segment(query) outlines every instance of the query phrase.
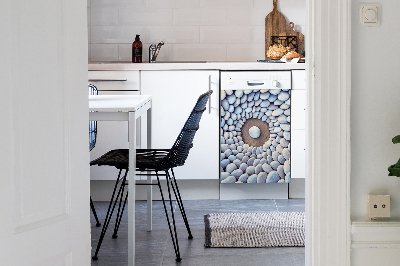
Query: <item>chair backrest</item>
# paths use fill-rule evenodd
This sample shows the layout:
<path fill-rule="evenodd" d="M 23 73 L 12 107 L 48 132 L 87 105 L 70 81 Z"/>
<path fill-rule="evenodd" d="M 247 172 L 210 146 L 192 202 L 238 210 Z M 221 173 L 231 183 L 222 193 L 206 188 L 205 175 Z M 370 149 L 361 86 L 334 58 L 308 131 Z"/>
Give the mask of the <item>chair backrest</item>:
<path fill-rule="evenodd" d="M 201 95 L 200 95 L 195 105 L 188 118 L 175 142 L 166 158 L 167 161 L 171 164 L 166 168 L 170 168 L 183 165 L 188 156 L 189 152 L 193 145 L 193 140 L 195 134 L 199 128 L 199 123 L 203 113 L 206 109 L 206 104 L 209 98 L 213 91 L 211 90 Z"/>
<path fill-rule="evenodd" d="M 89 121 L 89 151 L 90 151 L 95 147 L 97 136 L 97 121 Z M 98 91 L 96 87 L 92 84 L 88 84 L 89 94 L 90 95 L 98 95 Z"/>

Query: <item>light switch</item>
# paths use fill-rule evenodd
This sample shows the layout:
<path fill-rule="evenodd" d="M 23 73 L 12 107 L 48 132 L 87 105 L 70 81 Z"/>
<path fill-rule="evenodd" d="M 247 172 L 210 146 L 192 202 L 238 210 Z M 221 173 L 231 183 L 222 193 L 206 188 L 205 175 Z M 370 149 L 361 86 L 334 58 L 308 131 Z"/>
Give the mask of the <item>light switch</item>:
<path fill-rule="evenodd" d="M 362 3 L 360 4 L 359 5 L 359 24 L 362 26 L 378 26 L 380 25 L 381 15 L 381 4 L 377 3 Z"/>

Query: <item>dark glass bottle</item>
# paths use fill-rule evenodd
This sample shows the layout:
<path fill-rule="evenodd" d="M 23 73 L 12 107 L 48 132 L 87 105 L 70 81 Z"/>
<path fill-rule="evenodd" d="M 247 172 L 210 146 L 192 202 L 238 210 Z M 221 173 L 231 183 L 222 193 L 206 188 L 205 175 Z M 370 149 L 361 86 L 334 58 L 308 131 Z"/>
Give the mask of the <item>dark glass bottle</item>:
<path fill-rule="evenodd" d="M 132 44 L 132 62 L 135 63 L 142 63 L 142 43 L 140 40 L 140 35 L 136 35 L 135 41 Z"/>

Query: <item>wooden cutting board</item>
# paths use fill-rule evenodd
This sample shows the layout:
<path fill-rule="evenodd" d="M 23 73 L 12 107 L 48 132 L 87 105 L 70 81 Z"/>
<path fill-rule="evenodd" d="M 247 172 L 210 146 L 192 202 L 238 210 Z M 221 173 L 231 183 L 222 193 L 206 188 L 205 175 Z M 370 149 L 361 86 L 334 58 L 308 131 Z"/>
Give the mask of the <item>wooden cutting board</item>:
<path fill-rule="evenodd" d="M 269 48 L 271 45 L 271 36 L 279 36 L 280 33 L 285 32 L 286 32 L 286 20 L 284 16 L 277 10 L 277 1 L 279 0 L 273 0 L 273 5 L 274 7 L 273 11 L 268 14 L 265 19 L 265 59 L 267 59 L 267 52 Z"/>
<path fill-rule="evenodd" d="M 302 33 L 294 31 L 294 24 L 295 23 L 291 22 L 289 24 L 289 30 L 285 32 L 282 32 L 278 35 L 283 36 L 296 36 L 297 38 L 297 51 L 295 52 L 299 53 L 300 51 L 304 51 L 304 36 Z"/>

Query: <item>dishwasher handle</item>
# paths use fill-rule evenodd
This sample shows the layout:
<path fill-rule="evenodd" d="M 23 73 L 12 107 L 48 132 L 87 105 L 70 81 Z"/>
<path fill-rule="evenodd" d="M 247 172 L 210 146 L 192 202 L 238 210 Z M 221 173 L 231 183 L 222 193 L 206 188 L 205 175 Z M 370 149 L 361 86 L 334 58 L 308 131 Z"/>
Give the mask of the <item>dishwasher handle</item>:
<path fill-rule="evenodd" d="M 264 85 L 264 82 L 253 82 L 247 81 L 247 85 L 250 86 L 260 86 Z"/>

